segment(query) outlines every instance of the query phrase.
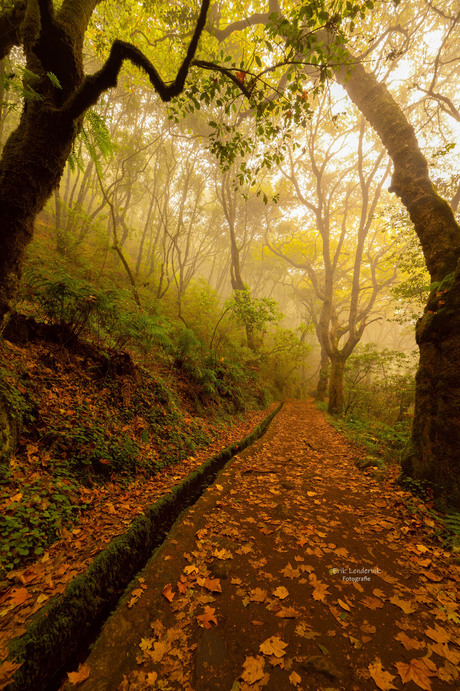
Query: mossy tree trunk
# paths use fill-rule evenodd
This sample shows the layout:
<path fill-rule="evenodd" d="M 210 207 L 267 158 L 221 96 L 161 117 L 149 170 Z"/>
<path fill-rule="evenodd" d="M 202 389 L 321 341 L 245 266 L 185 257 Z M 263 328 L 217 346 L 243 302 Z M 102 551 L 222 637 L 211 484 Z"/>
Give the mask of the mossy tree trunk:
<path fill-rule="evenodd" d="M 460 234 L 460 228 L 448 203 L 438 195 L 430 179 L 427 162 L 421 152 L 413 129 L 387 89 L 358 63 L 351 68 L 348 78 L 344 68 L 337 74 L 337 78 L 380 137 L 392 159 L 394 168 L 390 190 L 396 193 L 408 210 L 421 243 L 427 267 L 436 286 L 430 296 L 423 316 L 417 324 L 416 335 L 420 351 L 420 359 L 416 380 L 414 422 L 409 449 L 403 462 L 403 471 L 407 476 L 430 483 L 438 494 L 455 507 L 460 508 Z"/>
<path fill-rule="evenodd" d="M 89 20 L 99 0 L 63 0 L 57 11 L 50 0 L 14 0 L 9 7 L 0 12 L 0 60 L 6 57 L 15 46 L 21 46 L 25 55 L 29 83 L 25 83 L 25 98 L 19 125 L 6 142 L 0 162 L 0 318 L 0 334 L 4 329 L 18 288 L 25 248 L 32 238 L 35 218 L 58 184 L 85 112 L 97 102 L 102 93 L 115 86 L 123 61 L 129 60 L 147 74 L 154 89 L 165 102 L 182 92 L 205 22 L 209 0 L 203 0 L 197 24 L 185 57 L 174 81 L 166 86 L 151 63 L 134 45 L 116 39 L 112 45 L 109 57 L 101 69 L 92 75 L 85 76 L 83 69 L 83 43 Z M 26 96 L 28 86 L 32 86 L 38 98 L 32 100 Z M 30 73 L 36 75 L 30 83 Z"/>

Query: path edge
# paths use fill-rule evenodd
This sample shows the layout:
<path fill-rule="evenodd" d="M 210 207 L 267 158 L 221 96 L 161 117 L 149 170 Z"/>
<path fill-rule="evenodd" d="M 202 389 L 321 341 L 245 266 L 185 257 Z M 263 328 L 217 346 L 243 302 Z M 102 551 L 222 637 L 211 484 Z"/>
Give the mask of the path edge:
<path fill-rule="evenodd" d="M 11 653 L 8 659 L 22 664 L 4 691 L 43 691 L 83 645 L 94 626 L 94 622 L 106 619 L 135 575 L 144 567 L 155 549 L 160 546 L 182 511 L 194 504 L 232 458 L 259 439 L 266 431 L 270 423 L 283 406 L 283 401 L 240 442 L 235 442 L 207 460 L 157 501 L 146 508 L 145 513 L 135 518 L 125 533 L 114 538 L 104 550 L 98 554 L 85 571 L 68 584 L 63 594 L 50 601 L 34 616 L 25 633 L 9 643 Z"/>

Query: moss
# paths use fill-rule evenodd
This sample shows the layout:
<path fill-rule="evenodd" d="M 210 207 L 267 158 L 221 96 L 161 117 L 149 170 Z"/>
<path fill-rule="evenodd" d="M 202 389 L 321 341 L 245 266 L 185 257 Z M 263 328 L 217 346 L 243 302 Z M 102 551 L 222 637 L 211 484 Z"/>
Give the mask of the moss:
<path fill-rule="evenodd" d="M 126 533 L 116 538 L 95 559 L 85 572 L 72 581 L 61 596 L 51 602 L 34 617 L 25 634 L 10 643 L 11 658 L 23 663 L 6 689 L 10 691 L 39 691 L 48 687 L 50 683 L 59 676 L 67 661 L 86 645 L 88 638 L 95 628 L 99 628 L 111 610 L 115 607 L 120 596 L 137 572 L 143 568 L 155 549 L 162 543 L 177 517 L 187 507 L 194 503 L 233 456 L 254 442 L 264 433 L 272 419 L 281 408 L 281 404 L 241 442 L 233 444 L 208 460 L 188 476 L 168 494 L 164 496 L 133 521 Z"/>

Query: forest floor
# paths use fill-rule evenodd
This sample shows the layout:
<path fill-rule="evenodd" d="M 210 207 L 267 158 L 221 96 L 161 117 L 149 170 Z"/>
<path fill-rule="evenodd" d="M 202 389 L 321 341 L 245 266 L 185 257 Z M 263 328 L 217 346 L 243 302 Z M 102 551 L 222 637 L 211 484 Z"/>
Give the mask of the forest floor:
<path fill-rule="evenodd" d="M 361 472 L 354 466 L 360 452 L 331 427 L 312 402 L 287 402 L 262 439 L 237 456 L 193 507 L 182 514 L 163 545 L 136 579 L 117 610 L 106 624 L 88 659 L 75 667 L 62 688 L 71 689 L 75 683 L 81 691 L 132 691 L 143 689 L 214 691 L 302 690 L 447 689 L 457 684 L 460 647 L 456 593 L 460 568 L 436 535 L 435 521 L 422 502 L 397 486 L 391 473 L 383 478 L 370 469 Z"/>
<path fill-rule="evenodd" d="M 138 441 L 145 424 L 139 415 L 128 425 L 120 413 L 133 407 L 131 399 L 124 403 L 121 393 L 129 386 L 136 390 L 141 387 L 131 375 L 113 376 L 112 394 L 105 379 L 95 375 L 98 353 L 87 345 L 84 358 L 79 351 L 48 342 L 32 342 L 25 345 L 15 345 L 5 341 L 0 348 L 1 359 L 5 367 L 11 359 L 21 371 L 30 373 L 25 381 L 35 397 L 39 420 L 24 426 L 16 455 L 10 460 L 10 475 L 0 486 L 0 518 L 9 515 L 14 507 L 23 506 L 25 530 L 30 533 L 26 520 L 30 516 L 42 516 L 53 509 L 56 515 L 50 535 L 58 535 L 42 548 L 40 557 L 7 572 L 0 570 L 0 689 L 7 685 L 19 664 L 6 662 L 9 641 L 24 634 L 33 616 L 53 598 L 60 595 L 74 578 L 85 571 L 99 553 L 117 536 L 125 532 L 134 519 L 213 455 L 249 434 L 277 404 L 265 410 L 250 411 L 233 417 L 227 414 L 226 423 L 206 411 L 198 416 L 189 401 L 181 400 L 178 407 L 183 417 L 173 417 L 167 406 L 161 407 L 147 390 L 145 408 L 158 409 L 164 436 L 165 458 L 170 458 L 155 475 L 141 474 L 128 479 L 114 475 L 102 483 L 79 484 L 71 477 L 71 497 L 73 505 L 85 507 L 66 524 L 52 503 L 54 497 L 62 498 L 63 490 L 55 487 L 54 470 L 51 466 L 50 429 L 71 433 L 79 425 L 88 429 L 104 420 L 103 414 L 111 421 L 106 438 L 116 440 L 125 428 L 137 440 L 143 456 L 152 455 L 157 458 L 154 435 L 144 445 Z M 192 436 L 191 425 L 198 441 L 194 451 L 183 458 L 187 450 L 169 445 L 170 438 Z M 78 398 L 84 400 L 87 411 L 85 417 L 76 410 Z M 1 535 L 3 549 L 9 546 L 8 536 Z M 64 487 L 69 480 L 68 475 L 58 476 Z M 73 444 L 74 456 L 78 449 L 76 440 Z M 40 424 L 46 431 L 40 433 Z"/>

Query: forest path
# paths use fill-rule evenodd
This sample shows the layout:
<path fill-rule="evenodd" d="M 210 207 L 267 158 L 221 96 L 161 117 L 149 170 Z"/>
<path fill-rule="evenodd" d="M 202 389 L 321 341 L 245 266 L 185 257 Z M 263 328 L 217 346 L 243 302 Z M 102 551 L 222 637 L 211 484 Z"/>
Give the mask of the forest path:
<path fill-rule="evenodd" d="M 287 402 L 262 439 L 234 459 L 199 501 L 178 520 L 167 539 L 147 565 L 107 624 L 88 659 L 72 679 L 82 691 L 169 689 L 204 691 L 359 689 L 448 689 L 457 683 L 460 641 L 454 591 L 459 571 L 442 547 L 426 538 L 430 519 L 422 504 L 412 517 L 405 504 L 409 495 L 392 484 L 375 480 L 371 471 L 360 472 L 353 463 L 359 454 L 326 420 L 310 401 Z"/>

